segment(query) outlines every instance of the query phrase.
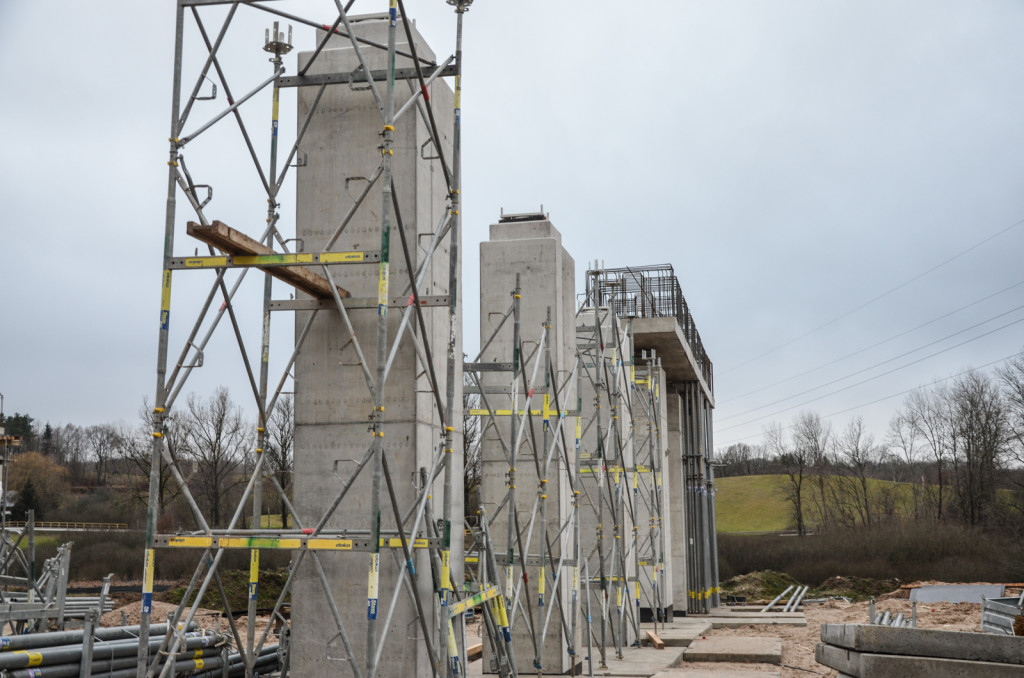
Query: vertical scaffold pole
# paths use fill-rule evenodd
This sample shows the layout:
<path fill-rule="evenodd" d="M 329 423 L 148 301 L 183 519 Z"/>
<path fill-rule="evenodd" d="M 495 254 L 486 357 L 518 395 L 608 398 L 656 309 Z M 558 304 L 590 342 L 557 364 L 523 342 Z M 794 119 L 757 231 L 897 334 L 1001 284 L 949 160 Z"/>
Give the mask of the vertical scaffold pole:
<path fill-rule="evenodd" d="M 372 546 L 368 573 L 366 671 L 373 670 L 377 632 L 377 616 L 380 564 L 381 488 L 383 476 L 383 434 L 382 425 L 384 401 L 384 383 L 387 353 L 389 286 L 390 225 L 392 205 L 392 162 L 395 133 L 394 124 L 395 51 L 397 26 L 397 0 L 390 0 L 387 52 L 387 82 L 384 106 L 384 120 L 382 154 L 382 203 L 377 307 L 378 311 L 375 384 L 373 390 L 374 410 L 370 417 L 370 426 L 373 437 L 373 472 L 371 490 L 370 527 Z"/>
<path fill-rule="evenodd" d="M 138 678 L 144 678 L 147 670 L 152 602 L 155 549 L 154 542 L 159 509 L 160 485 L 160 469 L 164 431 L 164 408 L 166 401 L 166 371 L 169 336 L 172 273 L 169 267 L 173 251 L 176 198 L 176 170 L 178 163 L 178 148 L 181 78 L 183 43 L 184 8 L 179 2 L 176 11 L 175 38 L 168 167 L 167 195 L 165 213 L 165 226 L 156 383 L 154 407 L 151 419 L 152 431 L 151 463 L 147 510 L 146 547 L 144 562 L 143 602 L 140 614 L 140 636 L 137 674 Z"/>

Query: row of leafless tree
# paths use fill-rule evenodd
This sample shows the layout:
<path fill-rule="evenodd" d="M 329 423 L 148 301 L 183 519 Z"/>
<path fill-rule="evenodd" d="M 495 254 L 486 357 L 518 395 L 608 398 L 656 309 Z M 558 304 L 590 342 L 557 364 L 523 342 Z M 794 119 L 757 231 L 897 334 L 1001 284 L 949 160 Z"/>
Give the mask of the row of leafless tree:
<path fill-rule="evenodd" d="M 763 446 L 734 445 L 719 453 L 722 475 L 785 473 L 788 479 L 787 494 L 798 533 L 838 526 L 868 526 L 912 518 L 920 520 L 956 520 L 972 526 L 1019 524 L 1024 513 L 1024 351 L 993 372 L 970 371 L 948 381 L 912 392 L 893 416 L 883 440 L 877 441 L 858 416 L 838 432 L 815 412 L 801 412 L 788 427 L 776 422 L 766 426 Z"/>
<path fill-rule="evenodd" d="M 168 449 L 203 514 L 212 526 L 222 526 L 230 516 L 228 512 L 256 462 L 257 423 L 248 419 L 223 386 L 206 399 L 191 394 L 183 406 L 165 418 L 164 438 Z M 111 488 L 141 508 L 147 503 L 153 444 L 153 425 L 150 405 L 143 403 L 137 425 L 107 424 L 85 427 L 69 424 L 56 428 L 47 427 L 33 438 L 47 458 L 65 470 L 71 486 Z M 267 438 L 263 449 L 265 474 L 272 474 L 285 491 L 290 490 L 293 459 L 294 411 L 291 395 L 279 398 L 266 426 Z M 159 467 L 161 477 L 159 502 L 161 513 L 179 503 L 181 491 L 166 463 Z M 282 524 L 288 524 L 286 504 L 278 498 L 276 508 L 280 511 Z"/>

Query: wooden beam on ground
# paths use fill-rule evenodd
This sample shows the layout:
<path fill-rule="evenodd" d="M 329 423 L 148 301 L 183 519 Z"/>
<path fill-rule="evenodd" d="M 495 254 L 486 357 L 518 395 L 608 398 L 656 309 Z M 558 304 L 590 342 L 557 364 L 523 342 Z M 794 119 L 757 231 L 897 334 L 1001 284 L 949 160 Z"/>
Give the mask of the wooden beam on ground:
<path fill-rule="evenodd" d="M 655 649 L 665 649 L 665 644 L 663 640 L 652 630 L 648 630 L 646 633 L 647 637 L 651 644 Z"/>
<path fill-rule="evenodd" d="M 466 652 L 467 658 L 467 662 L 471 662 L 482 658 L 482 650 L 483 646 L 481 642 L 473 645 L 468 646 Z"/>
<path fill-rule="evenodd" d="M 215 221 L 207 226 L 193 222 L 187 222 L 187 234 L 228 254 L 235 255 L 256 255 L 275 254 L 273 249 L 219 221 Z M 332 298 L 330 284 L 326 278 L 313 272 L 302 266 L 293 267 L 269 267 L 260 269 L 299 290 L 318 298 Z M 350 293 L 340 287 L 336 287 L 341 298 L 350 298 Z"/>

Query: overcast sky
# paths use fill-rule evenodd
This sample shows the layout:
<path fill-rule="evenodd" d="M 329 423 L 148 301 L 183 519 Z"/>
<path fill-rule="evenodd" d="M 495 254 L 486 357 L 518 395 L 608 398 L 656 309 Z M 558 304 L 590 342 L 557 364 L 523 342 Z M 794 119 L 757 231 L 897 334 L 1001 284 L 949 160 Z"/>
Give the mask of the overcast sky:
<path fill-rule="evenodd" d="M 837 428 L 859 413 L 879 437 L 906 390 L 1011 356 L 1024 345 L 1024 123 L 1024 4 L 1014 1 L 667 0 L 630 3 L 598 0 L 477 0 L 466 18 L 464 94 L 464 246 L 467 350 L 477 332 L 478 244 L 502 208 L 516 213 L 545 207 L 576 261 L 580 289 L 587 263 L 598 258 L 610 266 L 672 263 L 716 370 L 716 445 L 757 441 L 767 421 L 789 422 L 803 408 L 831 415 Z M 19 411 L 55 425 L 133 421 L 144 396 L 153 399 L 173 50 L 174 2 L 0 2 L 0 59 L 6 70 L 0 120 L 5 149 L 0 164 L 0 389 L 7 414 Z M 231 82 L 237 97 L 268 76 L 262 32 L 272 19 L 244 9 L 228 37 L 239 58 Z M 443 0 L 406 0 L 419 28 L 439 56 L 454 51 L 454 14 Z M 261 154 L 266 147 L 266 102 L 256 102 L 251 117 Z M 246 398 L 246 382 L 215 377 L 211 369 L 197 389 L 226 381 L 238 401 Z M 298 11 L 331 23 L 333 2 L 309 1 Z M 282 99 L 282 130 L 295 128 L 294 99 Z M 384 12 L 385 0 L 358 0 L 352 11 Z M 311 30 L 295 27 L 299 50 L 313 46 Z M 282 197 L 284 221 L 293 224 L 294 206 Z"/>

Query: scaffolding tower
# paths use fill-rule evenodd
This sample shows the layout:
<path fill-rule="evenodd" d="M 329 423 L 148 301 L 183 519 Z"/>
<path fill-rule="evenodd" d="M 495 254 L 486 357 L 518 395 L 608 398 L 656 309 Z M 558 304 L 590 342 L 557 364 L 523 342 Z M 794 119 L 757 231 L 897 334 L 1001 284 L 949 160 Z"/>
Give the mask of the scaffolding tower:
<path fill-rule="evenodd" d="M 161 298 L 138 676 L 166 675 L 156 658 L 185 648 L 183 632 L 208 594 L 217 597 L 228 612 L 230 634 L 249 675 L 253 675 L 275 623 L 256 634 L 261 551 L 287 551 L 291 557 L 286 582 L 271 615 L 281 625 L 282 675 L 289 672 L 288 619 L 281 608 L 300 577 L 318 578 L 327 615 L 316 623 L 333 628 L 332 650 L 343 654 L 337 670 L 361 678 L 379 676 L 399 596 L 416 610 L 413 636 L 423 662 L 417 675 L 452 676 L 465 667 L 461 566 L 451 564 L 452 536 L 461 534 L 462 516 L 453 498 L 460 400 L 455 397 L 462 363 L 458 348 L 462 25 L 472 0 L 448 0 L 458 19 L 454 53 L 440 61 L 420 56 L 402 0 L 359 4 L 383 6 L 384 40 L 362 36 L 351 11 L 355 0 L 318 3 L 209 0 L 177 0 Z M 267 461 L 268 421 L 280 399 L 292 387 L 298 357 L 325 316 L 342 329 L 347 359 L 365 377 L 369 439 L 358 459 L 334 476 L 332 497 L 315 516 L 296 510 Z M 185 387 L 218 366 L 243 370 L 257 415 L 255 456 L 244 489 L 225 526 L 214 523 L 191 492 L 182 467 L 167 441 L 169 419 Z M 307 142 L 311 123 L 339 88 L 370 98 L 377 120 L 373 137 L 356 142 L 379 152 L 374 172 L 335 188 L 353 199 L 322 247 L 311 247 L 287 227 L 281 210 L 302 207 L 288 194 L 295 168 L 305 167 L 320 149 Z M 399 395 L 384 391 L 398 348 L 416 354 L 417 382 L 428 395 L 432 431 L 438 432 L 411 492 L 407 478 L 395 478 L 396 448 L 385 435 L 390 423 L 387 408 Z M 421 215 L 402 211 L 404 186 L 393 167 L 405 157 L 428 162 L 440 177 L 435 186 L 445 207 L 428 241 L 409 242 L 405 229 Z M 154 574 L 161 554 L 171 550 L 195 553 L 197 567 L 154 652 L 150 643 Z M 250 565 L 246 632 L 235 623 L 220 574 L 227 552 L 247 552 Z M 336 600 L 332 559 L 345 559 L 345 569 L 365 568 L 367 598 Z M 296 121 L 294 142 L 279 149 L 281 92 L 300 88 L 306 114 Z M 252 42 L 235 27 L 255 21 L 269 23 L 261 47 L 269 56 L 270 72 L 258 73 L 245 66 Z M 194 525 L 166 525 L 160 514 L 163 483 L 173 484 L 187 502 Z M 445 78 L 453 78 L 452 128 L 441 130 L 430 91 Z M 273 529 L 262 524 L 264 486 L 289 508 L 295 524 Z M 344 72 L 330 72 L 325 55 L 340 41 L 357 57 L 360 66 Z M 281 351 L 270 325 L 278 312 L 295 313 L 295 339 Z M 315 48 L 291 65 L 293 26 L 316 29 Z M 351 270 L 374 281 L 375 295 L 356 298 L 342 284 Z M 409 127 L 424 130 L 428 142 L 412 150 L 396 142 Z M 355 221 L 367 228 L 359 248 L 338 248 Z M 356 482 L 368 487 L 369 507 L 352 502 Z M 426 295 L 424 279 L 433 267 L 445 270 Z M 427 324 L 443 324 L 446 342 L 434 343 Z M 358 515 L 363 528 L 338 527 L 338 517 Z M 361 346 L 354 325 L 372 327 L 371 339 Z M 268 149 L 257 138 L 254 122 L 269 128 Z M 187 330 L 172 332 L 171 319 L 185 316 Z M 235 347 L 230 355 L 218 339 L 223 333 Z M 365 611 L 358 624 L 351 623 L 353 606 Z"/>

